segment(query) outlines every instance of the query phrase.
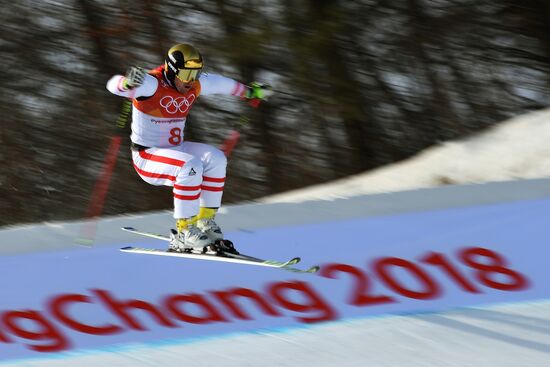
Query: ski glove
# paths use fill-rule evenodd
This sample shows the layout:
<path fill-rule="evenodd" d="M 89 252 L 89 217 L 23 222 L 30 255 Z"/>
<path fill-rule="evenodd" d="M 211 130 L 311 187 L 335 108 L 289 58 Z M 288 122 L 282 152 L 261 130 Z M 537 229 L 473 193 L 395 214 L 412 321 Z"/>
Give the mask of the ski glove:
<path fill-rule="evenodd" d="M 143 82 L 145 77 L 146 71 L 142 68 L 133 66 L 128 69 L 123 82 L 123 87 L 126 89 L 133 89 L 140 86 Z"/>
<path fill-rule="evenodd" d="M 249 104 L 253 106 L 253 107 L 257 107 L 261 102 L 268 99 L 273 93 L 271 86 L 262 83 L 256 82 L 252 82 L 246 86 L 246 91 L 245 89 L 244 97 L 249 100 Z"/>

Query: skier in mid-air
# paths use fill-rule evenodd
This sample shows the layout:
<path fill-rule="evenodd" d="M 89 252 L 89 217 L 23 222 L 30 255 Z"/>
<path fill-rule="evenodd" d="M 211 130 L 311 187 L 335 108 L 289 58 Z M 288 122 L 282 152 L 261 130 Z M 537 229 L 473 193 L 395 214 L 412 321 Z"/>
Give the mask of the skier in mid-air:
<path fill-rule="evenodd" d="M 187 44 L 177 44 L 168 50 L 164 65 L 148 71 L 138 67 L 131 67 L 125 75 L 115 75 L 107 82 L 107 89 L 113 94 L 132 99 L 133 105 L 131 129 L 132 155 L 135 170 L 143 180 L 152 185 L 164 185 L 173 187 L 174 211 L 177 231 L 171 233 L 169 251 L 203 253 L 210 250 L 209 246 L 217 240 L 223 239 L 223 233 L 215 221 L 215 216 L 221 204 L 226 174 L 227 161 L 223 152 L 213 146 L 184 140 L 184 131 L 186 118 L 193 104 L 200 95 L 224 94 L 236 96 L 257 102 L 268 97 L 271 91 L 268 86 L 257 83 L 246 85 L 222 75 L 202 72 L 203 64 L 202 56 L 196 48 Z"/>

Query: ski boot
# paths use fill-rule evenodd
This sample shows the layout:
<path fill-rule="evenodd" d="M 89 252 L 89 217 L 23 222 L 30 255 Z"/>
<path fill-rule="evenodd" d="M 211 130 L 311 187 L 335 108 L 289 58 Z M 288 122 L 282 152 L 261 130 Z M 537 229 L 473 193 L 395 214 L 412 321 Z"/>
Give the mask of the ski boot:
<path fill-rule="evenodd" d="M 191 225 L 178 231 L 171 228 L 170 241 L 168 251 L 171 252 L 181 252 L 201 254 L 216 252 L 214 248 L 211 246 L 212 242 L 208 236 L 203 233 L 195 225 Z"/>
<path fill-rule="evenodd" d="M 202 231 L 212 242 L 223 239 L 223 233 L 221 229 L 217 224 L 213 218 L 203 218 L 198 220 L 196 224 L 198 229 Z"/>
<path fill-rule="evenodd" d="M 223 252 L 233 254 L 240 254 L 235 248 L 232 242 L 224 239 L 223 233 L 220 228 L 214 220 L 214 218 L 202 218 L 197 221 L 197 227 L 206 235 L 207 235 L 213 244 L 215 249 L 219 252 Z"/>

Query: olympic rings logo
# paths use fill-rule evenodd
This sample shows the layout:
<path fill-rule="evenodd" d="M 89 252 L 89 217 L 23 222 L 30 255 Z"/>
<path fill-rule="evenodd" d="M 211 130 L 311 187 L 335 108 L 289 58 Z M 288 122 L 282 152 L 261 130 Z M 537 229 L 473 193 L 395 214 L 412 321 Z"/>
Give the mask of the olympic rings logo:
<path fill-rule="evenodd" d="M 160 106 L 164 108 L 168 114 L 175 114 L 178 112 L 183 113 L 187 112 L 190 107 L 196 98 L 194 94 L 193 94 L 188 97 L 190 98 L 180 97 L 174 98 L 171 96 L 167 96 L 163 97 L 160 101 Z"/>

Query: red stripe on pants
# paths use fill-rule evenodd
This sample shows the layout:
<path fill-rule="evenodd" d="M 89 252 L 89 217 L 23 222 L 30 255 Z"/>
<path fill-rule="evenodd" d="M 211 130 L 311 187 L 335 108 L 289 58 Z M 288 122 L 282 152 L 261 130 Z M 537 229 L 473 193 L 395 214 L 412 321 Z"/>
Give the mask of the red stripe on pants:
<path fill-rule="evenodd" d="M 203 182 L 212 182 L 221 183 L 225 182 L 225 177 L 223 178 L 215 178 L 211 177 L 203 176 Z"/>
<path fill-rule="evenodd" d="M 141 175 L 146 177 L 153 178 L 167 179 L 172 181 L 176 181 L 176 177 L 171 175 L 158 173 L 154 173 L 146 171 L 141 169 L 135 164 L 134 163 L 134 167 L 137 172 Z"/>
<path fill-rule="evenodd" d="M 213 187 L 201 185 L 201 189 L 205 191 L 220 192 L 224 190 L 224 187 Z"/>
<path fill-rule="evenodd" d="M 200 193 L 196 195 L 183 195 L 175 194 L 174 192 L 174 198 L 181 200 L 192 201 L 192 200 L 196 200 L 200 198 Z"/>
<path fill-rule="evenodd" d="M 181 167 L 185 164 L 185 161 L 180 160 L 162 156 L 155 155 L 148 153 L 144 150 L 140 150 L 139 153 L 140 157 L 144 158 L 144 159 L 153 161 L 167 164 L 176 166 Z"/>

